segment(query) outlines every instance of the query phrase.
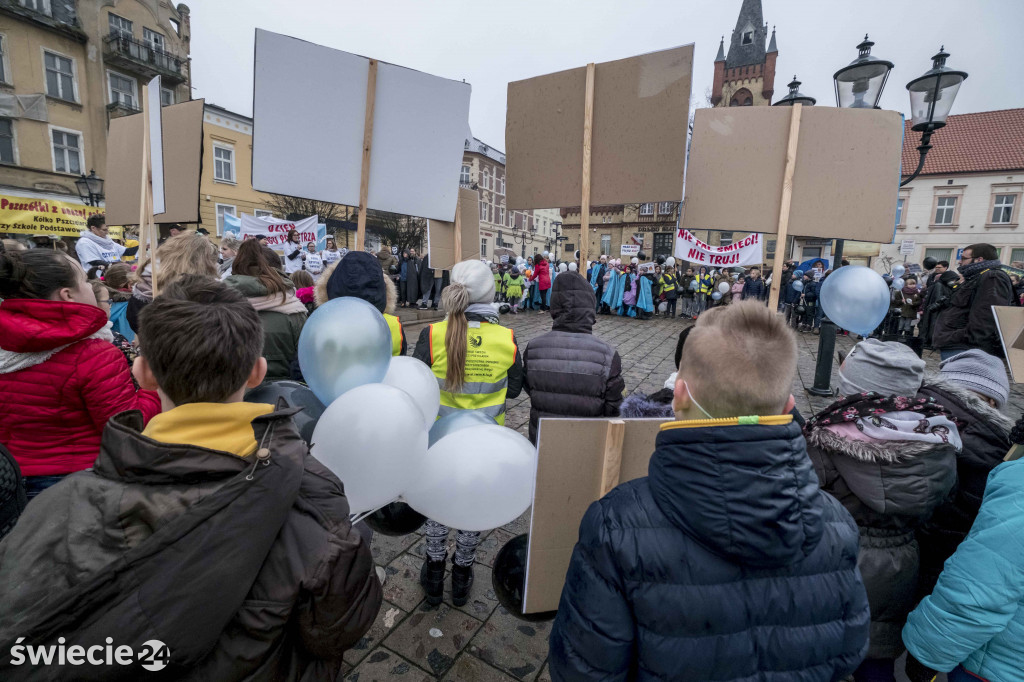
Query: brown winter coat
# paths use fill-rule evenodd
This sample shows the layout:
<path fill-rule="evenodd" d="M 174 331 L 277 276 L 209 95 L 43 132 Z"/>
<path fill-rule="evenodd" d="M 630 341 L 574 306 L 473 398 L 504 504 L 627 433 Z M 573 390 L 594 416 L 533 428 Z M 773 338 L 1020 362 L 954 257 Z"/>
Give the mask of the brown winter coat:
<path fill-rule="evenodd" d="M 23 644 L 55 644 L 59 635 L 83 647 L 102 643 L 107 636 L 140 652 L 143 642 L 156 639 L 170 650 L 170 678 L 196 680 L 335 680 L 340 672 L 343 652 L 357 642 L 371 626 L 383 599 L 369 547 L 349 524 L 349 507 L 340 481 L 307 451 L 290 418 L 295 409 L 280 409 L 251 422 L 257 442 L 271 454 L 265 461 L 195 446 L 160 443 L 141 435 L 142 418 L 136 410 L 119 414 L 108 422 L 94 468 L 73 474 L 35 499 L 0 546 L 0 643 L 7 652 L 16 638 L 25 637 Z M 10 656 L 0 659 L 0 679 L 89 679 L 101 676 L 104 667 L 28 666 L 5 668 Z M 120 668 L 120 675 L 142 678 L 148 673 L 137 665 Z"/>

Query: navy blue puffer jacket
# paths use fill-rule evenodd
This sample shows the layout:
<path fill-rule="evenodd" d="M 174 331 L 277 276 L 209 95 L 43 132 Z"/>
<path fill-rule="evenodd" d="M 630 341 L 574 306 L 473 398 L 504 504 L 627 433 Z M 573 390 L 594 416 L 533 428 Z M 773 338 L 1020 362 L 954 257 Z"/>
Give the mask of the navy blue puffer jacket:
<path fill-rule="evenodd" d="M 751 425 L 687 428 L 676 423 L 663 425 L 646 477 L 625 483 L 591 506 L 583 520 L 551 637 L 550 668 L 553 680 L 604 680 L 825 681 L 842 679 L 856 668 L 868 648 L 869 606 L 857 567 L 858 533 L 852 518 L 835 499 L 820 491 L 798 426 L 794 423 L 779 426 Z"/>

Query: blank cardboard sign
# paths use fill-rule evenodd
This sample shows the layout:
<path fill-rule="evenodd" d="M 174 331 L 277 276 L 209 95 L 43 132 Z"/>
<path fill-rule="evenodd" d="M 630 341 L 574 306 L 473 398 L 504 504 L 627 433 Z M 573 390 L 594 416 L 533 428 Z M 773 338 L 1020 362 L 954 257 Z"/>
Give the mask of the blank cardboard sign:
<path fill-rule="evenodd" d="M 165 212 L 154 216 L 157 223 L 198 223 L 200 178 L 203 152 L 203 99 L 162 107 L 162 136 Z M 107 139 L 107 166 L 105 170 L 106 218 L 110 225 L 138 225 L 140 210 L 140 183 L 142 165 L 143 113 L 111 119 Z"/>
<path fill-rule="evenodd" d="M 788 231 L 790 235 L 852 239 L 891 244 L 894 235 L 904 126 L 901 114 L 893 111 L 816 107 L 802 107 Z M 694 118 L 694 131 L 687 170 L 685 204 L 682 226 L 689 230 L 714 230 L 777 233 L 792 108 L 786 107 L 731 107 L 696 110 Z"/>
<path fill-rule="evenodd" d="M 549 419 L 541 419 L 540 426 L 537 467 L 529 542 L 524 613 L 537 613 L 557 609 L 571 555 L 578 538 L 579 526 L 588 507 L 601 497 L 605 442 L 611 419 Z M 629 419 L 625 421 L 619 478 L 620 483 L 646 476 L 660 425 L 671 420 L 649 419 Z"/>
<path fill-rule="evenodd" d="M 693 62 L 693 44 L 625 59 L 595 65 L 592 154 L 591 205 L 655 201 L 679 201 L 682 191 Z M 586 68 L 583 67 L 509 83 L 506 130 L 507 202 L 509 210 L 580 206 L 582 194 L 582 166 Z"/>
<path fill-rule="evenodd" d="M 427 248 L 431 267 L 438 270 L 450 270 L 455 263 L 465 260 L 480 258 L 479 203 L 479 191 L 464 188 L 459 189 L 459 223 L 461 227 L 461 245 L 462 253 L 458 258 L 454 251 L 454 242 L 455 222 L 428 220 L 427 237 Z"/>
<path fill-rule="evenodd" d="M 256 30 L 254 84 L 253 188 L 262 191 L 358 206 L 370 59 L 260 29 Z M 471 85 L 446 79 L 379 61 L 377 70 L 367 205 L 371 209 L 453 222 L 468 120 Z"/>
<path fill-rule="evenodd" d="M 1024 383 L 1024 350 L 1021 346 L 1021 340 L 1024 335 L 1024 308 L 1012 306 L 991 306 L 1010 371 L 1011 379 L 1014 383 Z"/>

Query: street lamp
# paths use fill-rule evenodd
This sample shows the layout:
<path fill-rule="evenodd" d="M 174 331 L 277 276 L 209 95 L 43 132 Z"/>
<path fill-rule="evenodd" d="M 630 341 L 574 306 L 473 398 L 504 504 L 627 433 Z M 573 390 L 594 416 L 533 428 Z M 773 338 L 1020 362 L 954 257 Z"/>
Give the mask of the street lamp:
<path fill-rule="evenodd" d="M 792 106 L 798 103 L 807 106 L 812 106 L 816 104 L 816 99 L 808 95 L 803 94 L 799 92 L 800 81 L 798 81 L 795 74 L 793 80 L 788 84 L 789 90 L 788 94 L 772 106 Z"/>
<path fill-rule="evenodd" d="M 917 148 L 920 154 L 918 166 L 910 176 L 901 182 L 899 186 L 904 186 L 917 177 L 922 171 L 926 156 L 931 147 L 930 139 L 933 132 L 944 126 L 960 86 L 968 76 L 967 72 L 954 70 L 944 65 L 949 55 L 942 46 L 937 54 L 933 56 L 933 67 L 923 75 L 909 82 L 906 87 L 910 96 L 913 131 L 922 133 L 921 143 Z"/>
<path fill-rule="evenodd" d="M 94 170 L 90 170 L 89 176 L 82 174 L 80 178 L 75 181 L 76 188 L 82 200 L 89 206 L 98 206 L 104 198 L 103 190 L 104 186 L 104 180 L 98 177 Z"/>
<path fill-rule="evenodd" d="M 858 57 L 845 67 L 838 70 L 834 75 L 837 106 L 844 108 L 877 108 L 890 71 L 894 67 L 894 63 L 871 56 L 871 48 L 874 44 L 866 34 L 864 39 L 858 46 Z"/>

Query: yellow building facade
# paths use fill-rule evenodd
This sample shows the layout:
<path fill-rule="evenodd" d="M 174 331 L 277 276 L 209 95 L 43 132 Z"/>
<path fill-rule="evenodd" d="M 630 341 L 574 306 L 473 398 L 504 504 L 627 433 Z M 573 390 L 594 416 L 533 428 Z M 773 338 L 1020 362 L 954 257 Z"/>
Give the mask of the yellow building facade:
<path fill-rule="evenodd" d="M 106 175 L 106 137 L 110 118 L 138 112 L 143 84 L 158 74 L 165 85 L 161 97 L 164 105 L 190 99 L 189 45 L 190 41 L 189 7 L 158 0 L 0 0 L 0 233 L 23 235 L 33 232 L 25 226 L 34 216 L 5 210 L 4 197 L 8 206 L 47 206 L 84 223 L 85 207 L 74 182 L 93 170 L 102 178 Z M 42 231 L 65 237 L 78 235 L 78 223 L 71 221 L 67 224 L 47 224 Z"/>

